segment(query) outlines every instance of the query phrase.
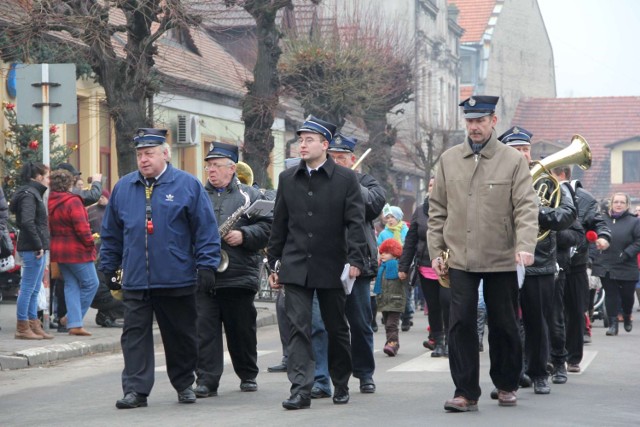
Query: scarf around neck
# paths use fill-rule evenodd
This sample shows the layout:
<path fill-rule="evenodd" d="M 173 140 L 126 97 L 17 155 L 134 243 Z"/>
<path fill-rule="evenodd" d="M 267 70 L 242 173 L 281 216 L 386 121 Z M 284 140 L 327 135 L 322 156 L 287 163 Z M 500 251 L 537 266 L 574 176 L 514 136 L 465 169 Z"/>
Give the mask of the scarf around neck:
<path fill-rule="evenodd" d="M 394 279 L 398 279 L 398 262 L 396 259 L 392 259 L 381 263 L 380 267 L 379 267 L 373 292 L 378 296 L 382 291 L 382 279 L 384 273 L 384 278 L 389 280 Z"/>

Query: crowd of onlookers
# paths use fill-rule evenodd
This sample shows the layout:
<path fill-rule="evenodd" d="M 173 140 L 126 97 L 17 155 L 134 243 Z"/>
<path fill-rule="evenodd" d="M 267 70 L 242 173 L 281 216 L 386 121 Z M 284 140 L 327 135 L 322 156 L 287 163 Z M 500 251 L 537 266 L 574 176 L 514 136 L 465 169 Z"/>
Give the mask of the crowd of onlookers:
<path fill-rule="evenodd" d="M 70 164 L 62 163 L 52 172 L 47 165 L 36 162 L 28 162 L 23 165 L 21 172 L 22 185 L 15 190 L 8 207 L 3 195 L 0 205 L 3 241 L 6 242 L 8 213 L 14 214 L 18 235 L 16 247 L 21 266 L 20 288 L 17 300 L 17 320 L 15 338 L 32 340 L 53 339 L 52 335 L 43 328 L 41 313 L 46 310 L 52 311 L 52 320 L 50 325 L 58 331 L 78 336 L 88 336 L 92 334 L 84 327 L 84 318 L 90 306 L 99 308 L 96 324 L 107 327 L 122 326 L 116 322 L 124 313 L 121 302 L 116 300 L 100 280 L 95 265 L 99 243 L 99 232 L 103 214 L 109 198 L 109 190 L 102 190 L 101 175 L 97 174 L 89 178 L 92 187 L 85 190 L 81 174 Z M 45 272 L 50 261 L 51 298 L 43 298 L 50 301 L 50 305 L 42 307 L 41 292 L 47 292 L 43 284 Z M 3 242 L 3 250 L 14 250 Z"/>

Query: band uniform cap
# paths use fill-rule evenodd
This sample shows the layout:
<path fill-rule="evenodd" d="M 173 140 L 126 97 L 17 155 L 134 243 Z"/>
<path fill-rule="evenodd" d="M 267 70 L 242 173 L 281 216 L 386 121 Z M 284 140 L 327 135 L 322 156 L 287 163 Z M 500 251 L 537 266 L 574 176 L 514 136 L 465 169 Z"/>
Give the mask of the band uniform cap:
<path fill-rule="evenodd" d="M 133 139 L 135 147 L 136 148 L 152 147 L 161 145 L 166 142 L 167 129 L 143 128 L 139 128 L 136 132 L 136 134 Z"/>
<path fill-rule="evenodd" d="M 459 107 L 463 107 L 464 116 L 469 119 L 482 117 L 494 113 L 499 97 L 495 96 L 473 96 L 459 103 Z"/>
<path fill-rule="evenodd" d="M 343 135 L 339 133 L 330 141 L 328 151 L 341 152 L 349 152 L 353 153 L 357 143 L 357 139 Z"/>
<path fill-rule="evenodd" d="M 299 136 L 303 132 L 307 132 L 316 133 L 321 135 L 328 141 L 332 141 L 337 129 L 335 125 L 331 123 L 322 120 L 310 115 L 306 119 L 301 128 L 298 129 L 296 133 Z"/>
<path fill-rule="evenodd" d="M 219 142 L 212 142 L 210 146 L 210 150 L 205 157 L 205 161 L 210 159 L 217 158 L 226 158 L 231 160 L 235 163 L 237 163 L 239 159 L 239 151 L 236 145 Z"/>
<path fill-rule="evenodd" d="M 69 163 L 60 163 L 56 168 L 56 170 L 66 170 L 72 174 L 73 176 L 77 176 L 81 175 L 81 171 L 80 173 L 74 166 Z"/>
<path fill-rule="evenodd" d="M 509 146 L 517 146 L 530 145 L 533 134 L 527 130 L 523 128 L 518 126 L 514 126 L 508 130 L 498 137 L 498 140 Z"/>

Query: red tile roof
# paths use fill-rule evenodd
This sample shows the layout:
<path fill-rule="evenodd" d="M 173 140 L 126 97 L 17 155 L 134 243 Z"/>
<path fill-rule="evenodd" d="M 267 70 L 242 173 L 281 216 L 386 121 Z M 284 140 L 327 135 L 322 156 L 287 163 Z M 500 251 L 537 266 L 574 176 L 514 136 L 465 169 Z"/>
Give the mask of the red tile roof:
<path fill-rule="evenodd" d="M 628 138 L 640 135 L 640 97 L 594 97 L 592 98 L 533 98 L 520 101 L 511 124 L 521 126 L 534 133 L 533 143 L 544 141 L 561 141 L 568 144 L 574 134 L 580 134 L 586 139 L 591 148 L 593 159 L 592 167 L 586 172 L 581 180 L 586 188 L 598 197 L 605 197 L 615 188 L 624 188 L 628 191 L 635 191 L 635 196 L 640 195 L 638 186 L 630 185 L 610 185 L 610 149 L 606 145 Z"/>
<path fill-rule="evenodd" d="M 481 41 L 496 3 L 496 0 L 449 0 L 449 4 L 455 4 L 459 10 L 458 23 L 465 31 L 461 39 L 461 43 L 477 43 Z"/>

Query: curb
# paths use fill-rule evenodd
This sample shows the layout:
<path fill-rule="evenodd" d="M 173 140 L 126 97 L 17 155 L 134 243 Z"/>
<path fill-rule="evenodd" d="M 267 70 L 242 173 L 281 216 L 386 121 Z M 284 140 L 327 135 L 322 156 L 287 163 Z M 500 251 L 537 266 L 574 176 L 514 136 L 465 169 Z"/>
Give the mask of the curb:
<path fill-rule="evenodd" d="M 89 343 L 78 341 L 66 344 L 56 344 L 40 347 L 36 347 L 18 351 L 10 355 L 0 355 L 0 370 L 10 370 L 47 365 L 60 361 L 68 360 L 73 358 L 104 353 L 116 353 L 121 351 L 120 336 L 113 339 L 100 342 Z M 264 308 L 257 307 L 257 315 L 256 324 L 257 328 L 273 325 L 277 323 L 277 315 Z M 154 330 L 154 342 L 161 342 L 160 332 L 155 325 Z"/>

